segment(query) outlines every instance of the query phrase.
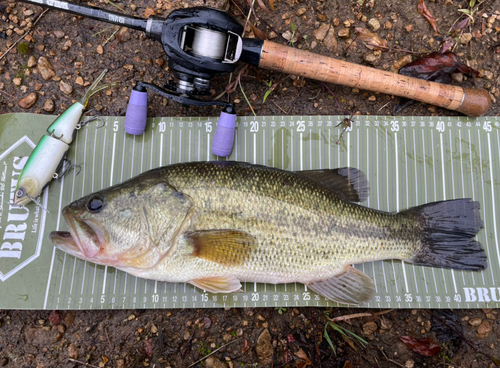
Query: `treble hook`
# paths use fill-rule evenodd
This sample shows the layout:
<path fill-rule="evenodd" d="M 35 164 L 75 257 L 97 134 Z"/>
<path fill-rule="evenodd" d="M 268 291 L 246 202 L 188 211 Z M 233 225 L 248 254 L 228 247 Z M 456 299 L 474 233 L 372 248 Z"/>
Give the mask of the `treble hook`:
<path fill-rule="evenodd" d="M 78 169 L 78 172 L 74 175 L 78 176 L 81 171 L 81 166 L 79 165 L 72 164 L 70 160 L 66 160 L 66 159 L 63 161 L 63 165 L 61 170 L 59 173 L 55 173 L 53 178 L 58 180 L 60 182 L 62 181 L 62 177 L 68 172 L 72 169 L 74 168 Z"/>
<path fill-rule="evenodd" d="M 98 128 L 100 128 L 104 127 L 105 123 L 103 119 L 101 117 L 95 116 L 93 116 L 88 119 L 77 124 L 76 129 L 78 130 L 90 122 L 96 120 L 98 120 L 102 123 L 96 127 Z"/>

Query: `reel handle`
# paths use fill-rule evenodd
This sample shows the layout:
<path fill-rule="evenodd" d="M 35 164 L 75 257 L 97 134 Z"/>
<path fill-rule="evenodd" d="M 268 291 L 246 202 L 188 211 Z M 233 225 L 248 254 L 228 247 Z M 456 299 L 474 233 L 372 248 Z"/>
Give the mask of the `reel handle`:
<path fill-rule="evenodd" d="M 267 41 L 264 41 L 260 61 L 258 66 L 263 68 L 336 84 L 393 95 L 409 98 L 459 112 L 469 116 L 480 116 L 486 113 L 492 104 L 488 91 L 481 89 L 470 89 L 423 80 L 343 61 Z"/>

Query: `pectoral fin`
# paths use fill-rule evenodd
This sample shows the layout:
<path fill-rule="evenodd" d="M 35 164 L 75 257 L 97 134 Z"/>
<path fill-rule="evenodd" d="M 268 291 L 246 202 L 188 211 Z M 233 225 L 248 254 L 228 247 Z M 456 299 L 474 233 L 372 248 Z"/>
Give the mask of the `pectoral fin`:
<path fill-rule="evenodd" d="M 193 246 L 193 251 L 192 256 L 198 257 L 210 261 L 226 266 L 232 266 L 239 265 L 245 262 L 250 256 L 257 243 L 255 237 L 245 232 L 234 230 L 202 230 L 185 233 L 186 240 Z"/>
<path fill-rule="evenodd" d="M 370 278 L 360 271 L 351 266 L 347 266 L 344 272 L 332 278 L 326 280 L 322 280 L 306 284 L 313 291 L 333 301 L 344 304 L 352 304 L 357 305 L 370 300 L 373 296 L 375 291 L 373 282 Z"/>
<path fill-rule="evenodd" d="M 240 291 L 241 287 L 240 281 L 233 276 L 222 276 L 220 277 L 212 277 L 200 279 L 191 280 L 189 283 L 201 289 L 214 293 L 228 293 L 233 292 Z"/>

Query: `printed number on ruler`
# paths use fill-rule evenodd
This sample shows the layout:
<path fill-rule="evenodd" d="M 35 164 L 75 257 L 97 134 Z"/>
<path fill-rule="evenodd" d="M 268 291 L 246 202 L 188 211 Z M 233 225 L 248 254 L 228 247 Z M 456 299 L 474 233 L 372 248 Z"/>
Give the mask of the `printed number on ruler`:
<path fill-rule="evenodd" d="M 397 121 L 393 121 L 389 122 L 391 123 L 391 131 L 395 131 L 395 132 L 399 131 L 399 122 Z"/>

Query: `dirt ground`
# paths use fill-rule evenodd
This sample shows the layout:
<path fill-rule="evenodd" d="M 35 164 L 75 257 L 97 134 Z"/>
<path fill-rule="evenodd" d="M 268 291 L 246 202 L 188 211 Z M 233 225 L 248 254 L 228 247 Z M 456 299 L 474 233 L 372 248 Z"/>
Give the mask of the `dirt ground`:
<path fill-rule="evenodd" d="M 0 311 L 0 367 L 84 367 L 84 362 L 90 367 L 186 367 L 202 358 L 208 358 L 195 366 L 216 367 L 487 367 L 500 366 L 500 315 L 498 310 L 456 310 L 450 311 L 396 310 L 383 314 L 378 310 L 301 308 L 270 309 L 243 309 L 93 311 L 63 312 L 50 315 L 51 311 Z M 283 0 L 274 2 L 274 10 L 267 11 L 256 1 L 254 7 L 259 20 L 252 16 L 250 21 L 273 41 L 284 44 L 282 37 L 292 39 L 295 47 L 381 69 L 395 71 L 409 61 L 434 51 L 441 51 L 443 42 L 451 41 L 453 50 L 464 63 L 478 71 L 474 87 L 488 89 L 494 102 L 487 115 L 499 115 L 500 81 L 500 4 L 498 0 L 470 1 L 451 0 L 425 1 L 430 13 L 436 18 L 437 34 L 417 9 L 418 1 L 372 0 L 363 1 L 317 0 Z M 139 80 L 158 83 L 171 77 L 160 43 L 146 39 L 142 33 L 132 30 L 114 35 L 115 26 L 51 10 L 34 23 L 42 12 L 42 8 L 15 1 L 0 1 L 0 113 L 21 112 L 60 114 L 85 92 L 86 88 L 105 67 L 110 69 L 105 81 L 118 84 L 91 101 L 91 107 L 101 115 L 124 115 L 131 87 Z M 231 81 L 241 72 L 241 86 L 257 115 L 338 115 L 365 114 L 392 115 L 400 99 L 382 94 L 292 77 L 240 65 Z M 202 0 L 177 1 L 147 0 L 119 0 L 113 2 L 127 14 L 144 17 L 154 11 L 160 16 L 166 16 L 174 9 L 198 5 L 208 5 L 226 9 L 243 24 L 248 11 L 248 4 L 242 1 Z M 184 107 L 150 93 L 149 116 L 218 116 L 219 109 Z M 386 51 L 370 51 L 355 34 L 355 27 L 369 28 L 388 42 Z M 439 353 L 429 357 L 416 352 L 400 340 L 404 336 L 430 340 L 442 348 Z M 415 102 L 398 115 L 457 115 L 450 111 Z M 238 115 L 252 115 L 239 86 L 231 95 L 222 97 L 236 104 Z M 332 317 L 365 313 L 336 323 L 365 340 L 366 345 L 352 335 L 344 336 L 329 324 L 325 313 Z M 214 97 L 222 93 L 231 80 L 229 75 L 214 78 L 211 87 Z M 472 88 L 475 82 L 470 75 L 454 74 L 452 83 Z M 455 34 L 449 30 L 467 17 L 467 12 L 475 20 Z M 108 0 L 85 2 L 118 12 Z M 9 47 L 31 29 L 31 33 L 9 51 Z M 437 351 L 424 344 L 420 353 Z M 39 60 L 44 56 L 52 67 Z M 247 37 L 255 34 L 248 28 Z"/>

